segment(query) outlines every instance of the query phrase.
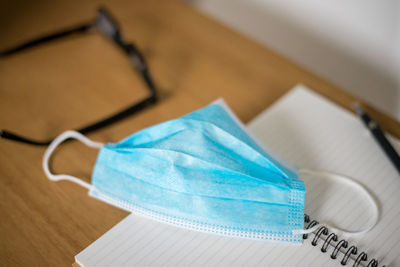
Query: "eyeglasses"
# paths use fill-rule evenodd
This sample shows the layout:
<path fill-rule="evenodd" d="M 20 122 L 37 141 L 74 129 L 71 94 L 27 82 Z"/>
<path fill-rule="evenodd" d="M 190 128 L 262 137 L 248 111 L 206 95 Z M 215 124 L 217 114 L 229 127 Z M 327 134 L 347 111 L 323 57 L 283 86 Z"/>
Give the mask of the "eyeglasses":
<path fill-rule="evenodd" d="M 98 31 L 106 37 L 116 43 L 124 52 L 129 58 L 132 65 L 141 75 L 150 93 L 148 97 L 116 113 L 77 130 L 79 133 L 86 134 L 105 127 L 134 114 L 153 104 L 157 101 L 157 91 L 149 71 L 145 60 L 142 54 L 133 43 L 129 43 L 125 42 L 121 35 L 119 27 L 115 20 L 105 8 L 99 8 L 96 19 L 88 23 L 45 36 L 38 38 L 2 52 L 0 52 L 0 57 L 4 57 L 9 56 L 21 51 L 41 44 L 47 42 L 65 37 L 70 35 L 77 34 L 86 33 L 94 29 Z M 18 135 L 6 130 L 0 130 L 0 137 L 11 140 L 28 144 L 42 146 L 47 146 L 52 142 L 54 138 L 48 140 L 40 141 Z"/>

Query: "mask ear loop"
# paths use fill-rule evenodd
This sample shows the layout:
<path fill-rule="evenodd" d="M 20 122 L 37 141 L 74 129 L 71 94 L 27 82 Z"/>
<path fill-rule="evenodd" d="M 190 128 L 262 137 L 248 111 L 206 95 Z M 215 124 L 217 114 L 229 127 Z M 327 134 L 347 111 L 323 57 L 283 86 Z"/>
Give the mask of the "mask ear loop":
<path fill-rule="evenodd" d="M 53 181 L 67 180 L 73 182 L 90 190 L 94 187 L 90 184 L 76 177 L 70 175 L 64 174 L 54 174 L 50 171 L 49 164 L 49 160 L 51 156 L 54 151 L 61 143 L 70 138 L 79 140 L 86 145 L 93 148 L 100 148 L 105 144 L 93 141 L 86 137 L 82 134 L 76 131 L 66 131 L 53 140 L 48 147 L 45 152 L 42 162 L 42 166 L 47 177 L 49 179 Z"/>
<path fill-rule="evenodd" d="M 377 203 L 375 199 L 372 195 L 363 185 L 349 177 L 329 172 L 321 171 L 317 171 L 305 169 L 300 169 L 299 173 L 307 175 L 315 175 L 327 178 L 331 177 L 340 180 L 353 187 L 358 189 L 364 193 L 367 197 L 369 202 L 373 208 L 373 219 L 371 223 L 365 229 L 357 231 L 350 231 L 342 229 L 332 226 L 327 223 L 321 223 L 314 226 L 308 229 L 294 230 L 293 233 L 296 234 L 309 234 L 320 228 L 322 225 L 333 230 L 336 232 L 342 233 L 349 236 L 353 236 L 360 235 L 364 234 L 368 232 L 377 224 L 379 217 L 380 211 Z"/>

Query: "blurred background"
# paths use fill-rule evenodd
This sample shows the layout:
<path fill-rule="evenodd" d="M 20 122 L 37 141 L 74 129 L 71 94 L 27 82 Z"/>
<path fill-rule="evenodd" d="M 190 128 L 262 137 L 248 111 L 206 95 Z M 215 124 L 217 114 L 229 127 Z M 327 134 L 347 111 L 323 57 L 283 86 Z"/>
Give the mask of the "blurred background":
<path fill-rule="evenodd" d="M 277 52 L 300 65 L 357 96 L 400 121 L 400 0 L 349 0 L 345 1 L 329 0 L 322 1 L 314 0 L 186 0 L 194 7 L 256 41 Z"/>

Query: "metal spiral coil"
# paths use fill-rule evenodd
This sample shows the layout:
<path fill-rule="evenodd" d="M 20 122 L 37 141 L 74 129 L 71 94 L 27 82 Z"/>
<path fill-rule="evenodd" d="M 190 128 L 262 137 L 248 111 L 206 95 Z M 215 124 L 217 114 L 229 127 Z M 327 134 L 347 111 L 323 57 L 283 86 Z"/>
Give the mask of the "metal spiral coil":
<path fill-rule="evenodd" d="M 348 248 L 348 241 L 342 239 L 338 242 L 338 236 L 334 232 L 329 233 L 329 229 L 324 226 L 320 226 L 314 233 L 314 237 L 311 243 L 314 247 L 318 245 L 319 240 L 323 241 L 321 248 L 321 253 L 326 253 L 330 247 L 335 247 L 330 255 L 331 259 L 337 259 L 339 251 L 343 254 L 343 256 L 340 261 L 341 265 L 347 265 L 350 258 L 354 261 L 353 267 L 365 266 L 365 265 L 368 260 L 368 255 L 364 252 L 358 253 L 358 248 L 353 245 Z M 311 221 L 309 216 L 305 214 L 304 218 L 304 222 L 308 225 L 304 228 L 307 229 L 319 224 L 319 222 L 315 220 Z M 367 267 L 378 267 L 378 261 L 375 259 L 371 259 L 368 263 Z M 308 234 L 304 234 L 302 239 L 308 239 Z"/>

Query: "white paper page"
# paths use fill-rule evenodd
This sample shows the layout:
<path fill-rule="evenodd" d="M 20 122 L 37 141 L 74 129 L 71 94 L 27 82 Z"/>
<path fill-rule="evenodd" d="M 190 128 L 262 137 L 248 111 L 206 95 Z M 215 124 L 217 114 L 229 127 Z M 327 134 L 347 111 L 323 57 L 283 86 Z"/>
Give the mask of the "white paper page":
<path fill-rule="evenodd" d="M 400 178 L 391 164 L 358 119 L 353 115 L 309 90 L 299 86 L 257 117 L 248 125 L 253 134 L 271 151 L 286 159 L 300 168 L 328 170 L 347 175 L 359 181 L 369 189 L 377 198 L 382 210 L 381 218 L 377 226 L 368 234 L 360 238 L 348 239 L 351 245 L 355 244 L 361 250 L 376 258 L 387 266 L 400 266 L 400 192 Z M 340 266 L 341 255 L 337 260 L 330 259 L 331 247 L 326 254 L 320 252 L 322 241 L 315 247 L 310 244 L 311 240 L 306 240 L 303 245 L 289 245 L 223 237 L 178 228 L 133 215 L 130 215 L 122 221 L 90 246 L 76 256 L 76 262 L 86 267 L 91 266 Z M 338 226 L 354 230 L 360 229 L 366 225 L 371 213 L 365 199 L 352 189 L 334 181 L 308 177 L 302 177 L 306 184 L 306 213 L 317 220 L 331 222 Z"/>
<path fill-rule="evenodd" d="M 302 86 L 299 86 L 254 119 L 248 126 L 256 134 L 260 141 L 270 149 L 301 168 L 325 170 L 349 176 L 363 184 L 376 198 L 381 209 L 381 217 L 375 228 L 364 236 L 346 239 L 358 247 L 359 251 L 366 251 L 370 257 L 376 257 L 387 266 L 400 266 L 400 178 L 395 168 L 361 122 L 358 117 Z M 300 177 L 306 184 L 306 213 L 317 220 L 331 222 L 343 228 L 354 230 L 361 229 L 367 225 L 372 213 L 367 201 L 356 191 L 335 181 L 308 177 Z M 399 148 L 399 141 L 392 139 L 394 145 Z"/>

